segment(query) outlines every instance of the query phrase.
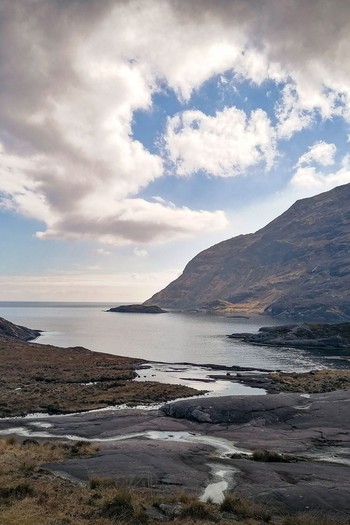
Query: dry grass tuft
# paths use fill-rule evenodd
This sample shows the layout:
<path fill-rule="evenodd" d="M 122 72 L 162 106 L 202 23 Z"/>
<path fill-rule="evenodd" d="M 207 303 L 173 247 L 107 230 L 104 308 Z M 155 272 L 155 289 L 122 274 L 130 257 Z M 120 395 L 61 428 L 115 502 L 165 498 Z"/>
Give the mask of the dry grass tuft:
<path fill-rule="evenodd" d="M 280 391 L 318 393 L 327 392 L 337 390 L 346 390 L 350 389 L 350 370 L 314 370 L 306 373 L 294 373 L 276 372 L 269 374 L 269 377 L 277 384 Z"/>
<path fill-rule="evenodd" d="M 212 505 L 203 503 L 198 501 L 199 500 L 195 500 L 190 503 L 187 503 L 182 510 L 181 515 L 184 518 L 190 518 L 194 520 L 206 520 L 204 519 L 210 520 L 214 518 L 213 507 Z"/>
<path fill-rule="evenodd" d="M 345 518 L 338 517 L 336 518 L 325 515 L 319 512 L 310 512 L 306 513 L 301 513 L 296 516 L 289 516 L 284 519 L 283 525 L 349 525 L 349 519 L 344 517 Z"/>
<path fill-rule="evenodd" d="M 253 451 L 251 459 L 254 461 L 267 462 L 279 462 L 288 463 L 300 461 L 306 461 L 306 458 L 298 456 L 286 454 L 281 454 L 277 452 L 272 450 L 261 449 L 257 449 Z"/>
<path fill-rule="evenodd" d="M 240 495 L 233 493 L 231 493 L 226 496 L 224 500 L 220 506 L 220 510 L 224 512 L 234 513 L 242 517 L 249 518 L 258 519 L 263 522 L 268 522 L 273 514 L 274 509 L 268 507 L 264 505 L 256 503 L 250 499 L 242 495 Z"/>
<path fill-rule="evenodd" d="M 96 447 L 85 441 L 70 444 L 59 442 L 50 442 L 40 443 L 34 440 L 25 440 L 22 444 L 11 438 L 0 439 L 0 525 L 139 525 L 146 524 L 151 525 L 155 522 L 146 515 L 150 507 L 158 510 L 164 523 L 175 523 L 179 525 L 190 525 L 194 524 L 209 525 L 215 522 L 225 525 L 232 523 L 232 516 L 225 516 L 225 512 L 234 514 L 236 525 L 262 525 L 269 521 L 276 511 L 266 506 L 260 505 L 243 496 L 232 493 L 228 495 L 220 506 L 212 503 L 200 503 L 196 496 L 188 493 L 175 493 L 170 497 L 161 497 L 154 494 L 153 488 L 141 487 L 137 484 L 120 486 L 118 482 L 112 479 L 100 477 L 91 477 L 89 486 L 82 486 L 55 476 L 41 467 L 43 463 L 60 461 L 89 454 L 96 452 Z M 308 513 L 295 516 L 279 517 L 278 525 L 343 525 L 342 519 L 333 519 Z M 166 514 L 164 507 L 171 510 Z"/>
<path fill-rule="evenodd" d="M 109 499 L 103 503 L 100 512 L 101 516 L 113 519 L 114 520 L 124 520 L 129 519 L 135 515 L 135 510 L 132 501 L 131 493 L 124 489 L 120 489 L 116 491 L 111 499 Z"/>

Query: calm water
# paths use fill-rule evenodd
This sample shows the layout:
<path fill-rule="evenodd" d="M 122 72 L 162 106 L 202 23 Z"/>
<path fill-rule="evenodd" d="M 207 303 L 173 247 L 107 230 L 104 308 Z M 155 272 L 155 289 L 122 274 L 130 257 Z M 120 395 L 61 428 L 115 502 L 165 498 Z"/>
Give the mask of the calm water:
<path fill-rule="evenodd" d="M 211 363 L 222 365 L 231 365 L 299 371 L 328 366 L 341 366 L 339 361 L 330 361 L 314 352 L 310 353 L 301 350 L 272 348 L 249 345 L 228 339 L 226 335 L 235 332 L 254 332 L 264 325 L 282 323 L 261 316 L 244 319 L 232 319 L 207 315 L 173 313 L 154 315 L 108 313 L 104 311 L 114 305 L 110 303 L 18 303 L 0 302 L 0 316 L 18 324 L 46 331 L 37 341 L 44 344 L 52 344 L 65 347 L 72 346 L 83 346 L 96 351 L 171 363 L 188 362 L 200 364 Z"/>

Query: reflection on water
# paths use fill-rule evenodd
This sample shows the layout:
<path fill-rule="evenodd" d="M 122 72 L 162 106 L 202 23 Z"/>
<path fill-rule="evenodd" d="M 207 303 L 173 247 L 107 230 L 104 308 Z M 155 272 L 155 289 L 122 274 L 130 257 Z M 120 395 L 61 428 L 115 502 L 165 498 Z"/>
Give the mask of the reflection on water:
<path fill-rule="evenodd" d="M 261 388 L 254 388 L 238 383 L 231 382 L 228 376 L 228 380 L 217 380 L 209 378 L 208 374 L 213 374 L 213 371 L 207 369 L 199 366 L 178 365 L 174 366 L 162 363 L 153 363 L 151 368 L 137 370 L 139 376 L 135 381 L 154 381 L 173 384 L 180 384 L 188 386 L 198 390 L 206 390 L 210 396 L 243 395 L 263 395 L 267 392 Z M 222 375 L 227 374 L 226 370 L 215 370 L 215 374 Z M 236 373 L 230 373 L 230 377 L 234 377 Z"/>
<path fill-rule="evenodd" d="M 295 349 L 271 348 L 251 345 L 226 338 L 228 334 L 235 332 L 254 332 L 264 325 L 281 323 L 267 317 L 258 316 L 246 319 L 218 317 L 202 314 L 193 314 L 171 313 L 158 315 L 125 313 L 121 314 L 104 312 L 114 304 L 90 303 L 0 303 L 0 316 L 18 324 L 45 331 L 37 342 L 62 346 L 83 346 L 96 351 L 171 363 L 188 362 L 199 364 L 213 363 L 230 366 L 234 365 L 291 371 L 300 371 L 323 366 L 324 362 L 322 356 Z"/>

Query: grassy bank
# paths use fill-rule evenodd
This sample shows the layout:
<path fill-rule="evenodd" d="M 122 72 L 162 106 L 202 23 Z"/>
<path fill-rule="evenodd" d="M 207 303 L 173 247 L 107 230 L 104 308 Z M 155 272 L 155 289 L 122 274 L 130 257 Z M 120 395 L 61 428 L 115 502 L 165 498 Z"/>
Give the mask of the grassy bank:
<path fill-rule="evenodd" d="M 178 397 L 184 397 L 200 393 L 198 391 L 185 386 L 164 384 L 152 382 L 133 382 L 132 379 L 136 376 L 135 367 L 143 361 L 135 359 L 93 352 L 81 347 L 65 348 L 17 341 L 10 338 L 0 337 L 0 417 L 24 415 L 28 413 L 41 412 L 56 414 L 90 410 L 123 403 L 133 404 L 159 402 L 165 402 Z"/>
<path fill-rule="evenodd" d="M 269 374 L 269 377 L 273 382 L 274 387 L 280 391 L 310 393 L 317 393 L 328 392 L 338 390 L 350 390 L 350 370 L 317 370 L 304 373 L 288 373 L 278 372 Z"/>

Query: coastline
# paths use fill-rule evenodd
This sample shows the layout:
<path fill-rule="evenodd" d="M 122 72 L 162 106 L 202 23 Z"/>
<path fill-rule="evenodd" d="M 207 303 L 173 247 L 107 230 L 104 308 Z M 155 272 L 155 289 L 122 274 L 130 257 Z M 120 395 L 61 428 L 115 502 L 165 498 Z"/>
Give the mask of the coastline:
<path fill-rule="evenodd" d="M 0 419 L 0 441 L 15 438 L 22 443 L 30 442 L 98 445 L 99 450 L 86 457 L 76 457 L 46 464 L 45 469 L 53 479 L 61 478 L 74 485 L 86 485 L 93 476 L 106 476 L 119 485 L 133 479 L 143 480 L 143 490 L 162 495 L 169 495 L 180 488 L 197 498 L 210 494 L 209 486 L 220 484 L 222 497 L 231 490 L 241 496 L 248 496 L 259 503 L 273 505 L 292 513 L 311 509 L 343 516 L 350 512 L 348 469 L 350 465 L 350 424 L 346 415 L 350 397 L 350 390 L 336 391 L 319 394 L 306 393 L 304 384 L 301 393 L 278 393 L 259 396 L 200 397 L 198 390 L 195 397 L 167 402 L 172 398 L 193 395 L 193 391 L 182 386 L 148 382 L 135 382 L 136 368 L 152 365 L 143 360 L 98 353 L 79 347 L 68 349 L 0 337 L 0 354 L 10 356 L 7 363 L 2 359 L 1 364 L 9 395 L 5 400 L 7 412 L 17 417 Z M 203 366 L 213 380 L 219 380 L 223 368 L 225 381 L 260 382 L 260 387 L 268 389 L 266 381 L 277 383 L 268 371 L 237 367 L 222 367 L 208 364 Z M 112 400 L 116 402 L 116 392 L 120 393 L 119 399 L 135 405 L 142 400 L 150 405 L 148 409 L 127 407 L 109 411 L 109 395 L 113 392 Z M 287 461 L 252 461 L 252 453 L 258 449 L 265 449 L 275 457 L 287 453 L 292 459 Z M 44 413 L 48 402 L 45 396 L 51 391 L 56 403 L 50 415 Z M 20 415 L 34 411 L 38 398 L 41 402 L 39 413 L 24 418 Z M 230 456 L 218 450 L 238 450 Z M 37 399 L 29 396 L 29 392 L 36 392 Z M 309 461 L 299 461 L 297 457 L 307 457 Z M 151 406 L 155 400 L 164 406 Z M 327 483 L 332 485 L 332 491 L 328 490 Z M 225 472 L 221 480 L 219 472 Z M 299 379 L 305 375 L 295 374 Z"/>
<path fill-rule="evenodd" d="M 19 416 L 35 412 L 53 414 L 88 411 L 113 405 L 164 402 L 176 398 L 199 394 L 200 392 L 182 385 L 165 385 L 154 382 L 137 383 L 132 380 L 136 377 L 136 366 L 146 363 L 144 360 L 93 352 L 82 347 L 64 348 L 32 342 L 24 342 L 17 339 L 0 336 L 0 366 L 2 380 L 0 386 L 0 417 Z"/>

